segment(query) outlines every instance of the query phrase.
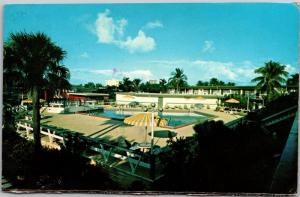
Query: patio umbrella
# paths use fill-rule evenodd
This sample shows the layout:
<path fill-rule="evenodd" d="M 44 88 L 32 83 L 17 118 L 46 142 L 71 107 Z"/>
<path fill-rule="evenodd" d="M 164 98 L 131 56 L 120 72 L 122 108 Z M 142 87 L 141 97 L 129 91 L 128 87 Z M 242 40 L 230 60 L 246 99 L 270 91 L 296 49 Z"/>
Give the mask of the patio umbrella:
<path fill-rule="evenodd" d="M 150 112 L 144 112 L 146 113 L 142 113 L 136 114 L 132 116 L 128 117 L 124 119 L 124 123 L 137 126 L 152 126 L 152 113 Z M 164 127 L 162 126 L 167 126 L 167 120 L 159 117 L 160 116 L 154 115 L 154 124 L 157 126 Z"/>
<path fill-rule="evenodd" d="M 167 120 L 161 118 L 153 113 L 149 112 L 144 112 L 146 113 L 141 113 L 128 117 L 124 119 L 124 123 L 136 126 L 151 126 L 151 150 L 152 150 L 154 135 L 154 124 L 157 126 L 166 126 L 167 124 Z"/>
<path fill-rule="evenodd" d="M 241 103 L 239 101 L 233 98 L 231 98 L 225 101 L 227 103 Z"/>

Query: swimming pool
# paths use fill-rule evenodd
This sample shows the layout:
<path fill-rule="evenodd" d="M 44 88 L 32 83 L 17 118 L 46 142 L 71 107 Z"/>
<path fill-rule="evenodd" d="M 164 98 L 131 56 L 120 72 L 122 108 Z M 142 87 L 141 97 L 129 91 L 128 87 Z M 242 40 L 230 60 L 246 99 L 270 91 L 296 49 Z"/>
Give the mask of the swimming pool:
<path fill-rule="evenodd" d="M 207 120 L 209 118 L 206 116 L 194 113 L 185 113 L 163 112 L 159 112 L 159 114 L 156 112 L 159 116 L 168 120 L 168 126 L 171 127 L 179 127 L 185 125 L 192 124 L 201 121 Z M 123 120 L 125 118 L 130 116 L 142 112 L 130 111 L 121 111 L 107 110 L 103 110 L 105 111 L 100 111 L 92 112 L 92 114 L 98 116 L 102 116 L 114 119 Z"/>

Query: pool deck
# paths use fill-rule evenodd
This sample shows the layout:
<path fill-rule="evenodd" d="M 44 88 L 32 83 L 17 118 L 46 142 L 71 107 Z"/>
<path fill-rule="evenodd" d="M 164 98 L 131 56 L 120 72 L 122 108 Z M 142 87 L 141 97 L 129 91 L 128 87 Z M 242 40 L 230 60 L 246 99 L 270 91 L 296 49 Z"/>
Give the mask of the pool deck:
<path fill-rule="evenodd" d="M 81 114 L 57 114 L 44 112 L 43 115 L 46 117 L 41 120 L 41 123 L 54 126 L 71 130 L 75 132 L 78 132 L 88 137 L 95 138 L 102 138 L 110 140 L 116 140 L 125 139 L 132 143 L 135 142 L 139 143 L 147 141 L 150 142 L 150 136 L 146 134 L 146 128 L 144 127 L 133 126 L 125 125 L 122 121 L 109 119 L 108 118 L 98 117 Z M 236 119 L 241 116 L 233 115 L 223 112 L 217 112 L 213 110 L 207 109 L 202 109 L 198 111 L 216 116 L 215 120 L 221 120 L 225 123 Z M 176 129 L 167 129 L 177 133 L 177 137 L 186 137 L 194 135 L 193 125 L 189 125 Z M 154 138 L 154 143 L 162 147 L 166 146 L 168 138 Z M 155 130 L 166 130 L 166 128 L 155 127 L 154 131 Z M 151 131 L 149 127 L 147 133 Z"/>

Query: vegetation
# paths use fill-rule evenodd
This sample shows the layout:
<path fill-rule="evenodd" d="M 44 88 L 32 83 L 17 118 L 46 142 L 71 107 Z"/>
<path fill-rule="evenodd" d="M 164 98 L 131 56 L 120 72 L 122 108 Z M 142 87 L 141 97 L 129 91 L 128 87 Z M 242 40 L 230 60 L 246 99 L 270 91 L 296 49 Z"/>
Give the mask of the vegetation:
<path fill-rule="evenodd" d="M 291 76 L 291 77 L 287 79 L 287 86 L 299 86 L 299 73 L 297 73 L 292 75 Z"/>
<path fill-rule="evenodd" d="M 257 87 L 267 93 L 267 102 L 269 102 L 277 95 L 282 93 L 281 88 L 285 86 L 286 79 L 284 79 L 288 76 L 288 72 L 285 70 L 285 66 L 277 62 L 270 61 L 264 64 L 264 66 L 259 68 L 255 70 L 255 73 L 260 75 L 252 80 L 252 82 L 257 82 Z"/>
<path fill-rule="evenodd" d="M 98 83 L 89 82 L 85 84 L 73 85 L 72 86 L 72 90 L 74 90 L 76 92 L 95 92 L 99 91 L 99 89 L 103 87 L 103 85 L 99 83 Z"/>
<path fill-rule="evenodd" d="M 235 83 L 231 82 L 228 82 L 226 85 L 226 83 L 222 81 L 217 79 L 218 78 L 211 78 L 208 83 L 207 81 L 204 82 L 200 80 L 197 82 L 196 86 L 235 86 Z"/>
<path fill-rule="evenodd" d="M 234 129 L 229 129 L 220 121 L 208 121 L 194 126 L 195 134 L 191 137 L 185 139 L 181 138 L 169 141 L 171 151 L 162 154 L 160 158 L 164 167 L 165 177 L 153 185 L 154 189 L 158 190 L 177 191 L 223 192 L 256 192 L 260 193 L 268 191 L 274 172 L 279 161 L 279 157 L 275 156 L 281 154 L 287 139 L 293 121 L 293 117 L 280 123 L 267 128 L 262 128 L 258 121 L 270 111 L 275 112 L 281 110 L 275 107 L 292 96 L 271 101 L 274 103 L 267 106 L 267 110 L 260 111 L 260 116 L 256 116 L 257 122 L 248 122 L 239 125 Z M 293 191 L 293 185 L 289 185 L 285 192 Z M 285 108 L 293 105 L 286 102 Z"/>
<path fill-rule="evenodd" d="M 179 91 L 182 86 L 186 86 L 187 84 L 187 77 L 184 73 L 183 69 L 177 68 L 176 67 L 175 71 L 171 72 L 171 77 L 169 79 L 169 84 L 175 88 L 177 93 L 179 93 Z"/>
<path fill-rule="evenodd" d="M 247 95 L 233 94 L 231 95 L 229 95 L 225 96 L 221 99 L 224 104 L 225 107 L 231 107 L 243 109 L 247 109 L 247 105 L 249 104 L 249 110 L 250 108 L 251 110 L 253 106 L 253 102 L 250 102 L 250 97 L 249 99 L 249 103 L 248 102 L 248 97 Z M 225 101 L 231 98 L 232 98 L 233 98 L 239 101 L 239 103 L 226 103 Z"/>
<path fill-rule="evenodd" d="M 25 91 L 29 91 L 31 93 L 33 104 L 33 126 L 35 150 L 38 151 L 41 149 L 40 134 L 40 101 L 42 90 L 62 90 L 70 87 L 68 80 L 70 76 L 69 71 L 65 66 L 61 64 L 66 54 L 61 48 L 53 43 L 49 37 L 42 33 L 17 33 L 10 35 L 10 39 L 4 44 L 4 81 L 7 81 L 15 83 L 9 85 L 22 86 Z"/>
<path fill-rule="evenodd" d="M 118 186 L 101 167 L 97 167 L 90 165 L 89 160 L 82 158 L 77 152 L 71 151 L 75 149 L 70 144 L 64 149 L 60 150 L 53 150 L 42 148 L 41 152 L 38 156 L 34 156 L 34 145 L 33 143 L 22 138 L 14 131 L 6 127 L 3 131 L 3 142 L 2 146 L 3 150 L 3 175 L 13 184 L 14 188 L 23 189 L 57 190 L 92 190 L 90 189 L 105 190 L 120 189 Z"/>

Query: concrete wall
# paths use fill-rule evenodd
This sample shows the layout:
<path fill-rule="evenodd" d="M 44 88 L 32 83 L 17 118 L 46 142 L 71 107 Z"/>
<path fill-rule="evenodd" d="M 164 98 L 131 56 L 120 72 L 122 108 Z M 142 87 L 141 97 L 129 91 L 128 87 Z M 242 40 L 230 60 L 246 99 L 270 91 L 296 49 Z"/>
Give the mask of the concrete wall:
<path fill-rule="evenodd" d="M 163 102 L 164 108 L 167 105 L 171 107 L 172 106 L 181 105 L 183 108 L 184 106 L 185 105 L 189 107 L 194 104 L 196 104 L 200 103 L 205 105 L 205 106 L 209 105 L 211 108 L 215 108 L 217 105 L 217 99 L 206 99 L 188 98 L 163 98 Z"/>
<path fill-rule="evenodd" d="M 156 103 L 157 105 L 158 101 L 158 97 L 150 97 L 134 96 L 124 95 L 120 94 L 116 94 L 116 100 L 117 104 L 128 104 L 135 101 L 140 103 L 141 104 L 146 105 L 150 105 L 152 103 Z"/>
<path fill-rule="evenodd" d="M 163 107 L 170 106 L 168 107 L 179 106 L 183 107 L 186 105 L 188 108 L 192 105 L 200 103 L 205 105 L 203 106 L 207 107 L 208 106 L 213 109 L 216 108 L 217 104 L 217 99 L 215 98 L 206 98 L 200 99 L 194 98 L 190 98 L 176 97 L 178 98 L 163 97 Z M 158 96 L 153 96 L 155 95 L 149 96 L 132 96 L 120 94 L 116 94 L 116 103 L 119 104 L 124 104 L 126 105 L 130 103 L 135 101 L 140 103 L 141 104 L 145 105 L 149 105 L 154 102 L 157 106 L 158 100 Z"/>

